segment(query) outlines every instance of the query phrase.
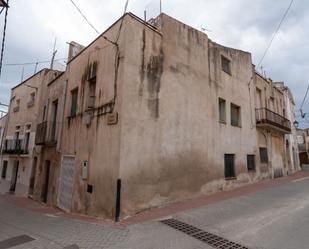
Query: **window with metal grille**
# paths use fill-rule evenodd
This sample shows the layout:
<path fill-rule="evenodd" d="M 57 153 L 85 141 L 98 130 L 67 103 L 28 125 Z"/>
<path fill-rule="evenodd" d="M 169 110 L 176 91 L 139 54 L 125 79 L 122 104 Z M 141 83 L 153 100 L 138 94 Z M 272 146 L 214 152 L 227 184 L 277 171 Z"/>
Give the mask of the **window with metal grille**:
<path fill-rule="evenodd" d="M 220 122 L 224 122 L 225 124 L 226 120 L 226 101 L 223 99 L 219 98 L 219 120 Z"/>
<path fill-rule="evenodd" d="M 78 88 L 77 88 L 71 91 L 71 105 L 70 116 L 72 117 L 76 116 L 77 112 L 77 108 L 78 96 Z"/>
<path fill-rule="evenodd" d="M 1 174 L 1 178 L 4 179 L 6 178 L 7 169 L 8 161 L 3 161 L 2 171 Z"/>
<path fill-rule="evenodd" d="M 255 159 L 255 155 L 247 155 L 247 167 L 248 171 L 254 171 L 256 170 Z"/>
<path fill-rule="evenodd" d="M 260 161 L 263 163 L 268 163 L 268 155 L 267 148 L 260 147 L 259 149 L 260 155 Z"/>
<path fill-rule="evenodd" d="M 235 178 L 235 154 L 225 154 L 224 160 L 225 168 L 225 178 Z"/>
<path fill-rule="evenodd" d="M 221 62 L 222 70 L 227 73 L 231 75 L 231 61 L 222 55 L 221 56 Z"/>
<path fill-rule="evenodd" d="M 241 112 L 240 107 L 236 105 L 231 103 L 231 124 L 232 126 L 236 126 L 240 127 L 241 125 Z"/>

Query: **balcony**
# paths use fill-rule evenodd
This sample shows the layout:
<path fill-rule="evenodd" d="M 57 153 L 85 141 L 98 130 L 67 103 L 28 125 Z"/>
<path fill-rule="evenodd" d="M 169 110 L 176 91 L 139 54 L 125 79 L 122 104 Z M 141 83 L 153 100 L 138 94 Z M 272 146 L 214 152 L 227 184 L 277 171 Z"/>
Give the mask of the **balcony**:
<path fill-rule="evenodd" d="M 282 116 L 266 108 L 259 108 L 261 109 L 256 109 L 256 122 L 257 126 L 262 127 L 273 129 L 274 129 L 283 133 L 288 134 L 291 132 L 291 123 L 289 120 Z"/>
<path fill-rule="evenodd" d="M 59 122 L 46 121 L 37 125 L 36 133 L 35 142 L 36 145 L 40 145 L 53 146 L 57 144 L 57 136 L 60 124 Z"/>
<path fill-rule="evenodd" d="M 13 154 L 17 155 L 24 154 L 28 154 L 28 148 L 29 142 L 24 141 L 26 140 L 18 139 L 7 139 L 4 141 L 3 152 L 5 154 Z"/>

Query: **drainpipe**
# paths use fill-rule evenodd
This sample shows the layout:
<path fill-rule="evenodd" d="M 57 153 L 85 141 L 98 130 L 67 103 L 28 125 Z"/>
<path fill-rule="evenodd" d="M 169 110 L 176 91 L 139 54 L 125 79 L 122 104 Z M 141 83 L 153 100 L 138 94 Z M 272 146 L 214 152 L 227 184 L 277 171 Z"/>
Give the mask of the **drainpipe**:
<path fill-rule="evenodd" d="M 116 199 L 115 216 L 115 222 L 119 222 L 120 213 L 121 205 L 121 179 L 117 179 L 117 184 L 116 195 Z"/>

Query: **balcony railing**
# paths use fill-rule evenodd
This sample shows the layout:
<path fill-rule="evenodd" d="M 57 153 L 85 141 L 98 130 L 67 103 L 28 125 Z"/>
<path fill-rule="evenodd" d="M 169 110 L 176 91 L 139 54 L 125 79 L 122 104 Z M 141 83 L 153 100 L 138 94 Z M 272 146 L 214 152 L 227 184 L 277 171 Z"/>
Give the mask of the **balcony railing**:
<path fill-rule="evenodd" d="M 28 154 L 28 149 L 29 141 L 28 144 L 26 140 L 18 139 L 7 139 L 4 141 L 3 152 L 5 154 Z"/>
<path fill-rule="evenodd" d="M 291 121 L 282 116 L 266 108 L 259 108 L 261 109 L 256 109 L 256 122 L 258 126 L 265 126 L 274 128 L 284 132 L 285 133 L 290 133 L 291 131 Z"/>
<path fill-rule="evenodd" d="M 35 141 L 36 146 L 37 145 L 54 145 L 57 143 L 58 129 L 59 131 L 60 122 L 46 121 L 37 125 Z"/>

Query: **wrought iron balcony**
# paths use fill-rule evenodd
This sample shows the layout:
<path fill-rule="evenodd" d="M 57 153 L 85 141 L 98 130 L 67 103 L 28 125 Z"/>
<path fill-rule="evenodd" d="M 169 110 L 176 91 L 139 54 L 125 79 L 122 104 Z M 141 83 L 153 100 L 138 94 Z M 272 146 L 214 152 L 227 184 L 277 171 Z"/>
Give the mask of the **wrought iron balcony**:
<path fill-rule="evenodd" d="M 46 121 L 37 125 L 35 140 L 35 144 L 38 145 L 45 145 L 52 146 L 56 144 L 57 142 L 57 136 L 60 124 L 59 122 L 47 121 Z"/>
<path fill-rule="evenodd" d="M 3 152 L 5 154 L 28 154 L 28 148 L 29 142 L 28 144 L 25 140 L 19 139 L 7 139 L 4 141 Z"/>
<path fill-rule="evenodd" d="M 290 133 L 291 131 L 291 121 L 282 116 L 266 108 L 258 108 L 260 109 L 256 109 L 256 120 L 257 126 L 270 128 L 275 129 L 284 133 Z"/>

